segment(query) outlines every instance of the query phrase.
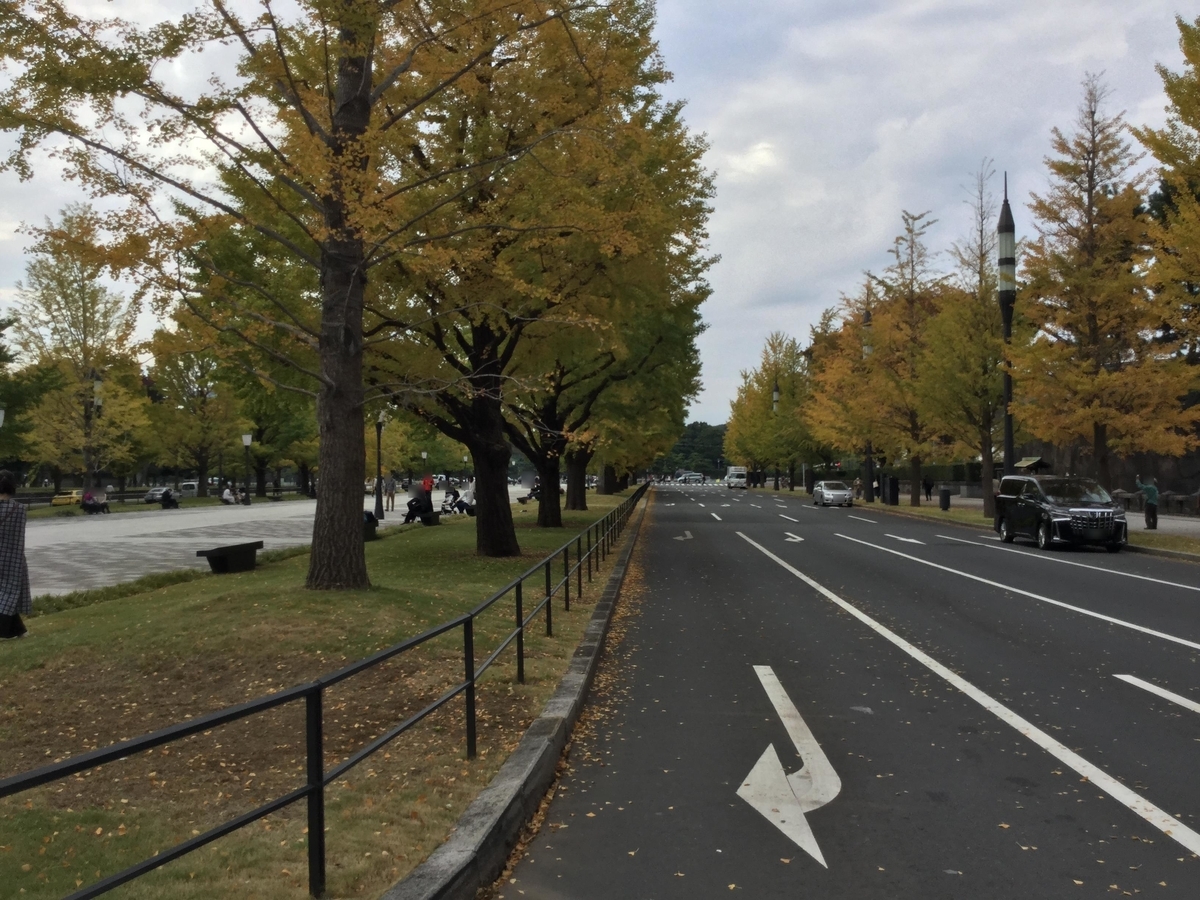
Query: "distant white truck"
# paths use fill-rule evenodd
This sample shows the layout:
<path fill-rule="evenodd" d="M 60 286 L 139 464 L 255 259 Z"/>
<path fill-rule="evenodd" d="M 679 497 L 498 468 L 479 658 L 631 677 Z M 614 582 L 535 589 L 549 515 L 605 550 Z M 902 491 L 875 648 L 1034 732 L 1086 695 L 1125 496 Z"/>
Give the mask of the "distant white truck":
<path fill-rule="evenodd" d="M 745 489 L 748 487 L 747 476 L 747 470 L 745 467 L 733 466 L 729 466 L 724 480 L 728 489 L 740 488 Z"/>

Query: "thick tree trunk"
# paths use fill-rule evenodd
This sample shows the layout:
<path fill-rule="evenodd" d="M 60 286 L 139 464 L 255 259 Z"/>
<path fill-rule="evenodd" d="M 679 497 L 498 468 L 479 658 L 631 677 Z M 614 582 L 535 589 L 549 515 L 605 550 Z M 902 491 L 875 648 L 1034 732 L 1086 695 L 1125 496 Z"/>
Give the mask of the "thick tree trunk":
<path fill-rule="evenodd" d="M 599 479 L 596 491 L 597 494 L 609 495 L 616 492 L 616 475 L 614 467 L 610 465 L 605 465 L 602 469 L 601 475 Z"/>
<path fill-rule="evenodd" d="M 910 460 L 910 477 L 911 481 L 910 490 L 910 506 L 917 507 L 921 506 L 921 495 L 922 491 L 921 478 L 921 458 L 918 456 L 913 456 Z"/>
<path fill-rule="evenodd" d="M 368 161 L 360 155 L 359 141 L 369 125 L 371 112 L 371 66 L 369 56 L 340 56 L 332 100 L 331 178 L 322 197 L 327 235 L 321 247 L 321 282 L 322 302 L 319 355 L 322 380 L 316 408 L 321 466 L 307 586 L 313 589 L 356 589 L 370 586 L 364 554 L 363 487 L 365 473 L 363 352 L 364 250 L 360 233 L 351 216 L 341 167 L 364 167 Z M 361 47 L 361 37 L 344 25 L 340 35 L 342 48 Z"/>
<path fill-rule="evenodd" d="M 625 472 L 618 481 L 618 492 L 622 492 L 628 489 L 630 482 L 630 474 Z"/>
<path fill-rule="evenodd" d="M 1097 474 L 1097 479 L 1105 489 L 1110 489 L 1111 485 L 1110 460 L 1107 439 L 1107 426 L 1096 422 L 1093 427 L 1093 455 L 1095 462 Z"/>
<path fill-rule="evenodd" d="M 577 450 L 566 453 L 567 483 L 566 509 L 572 511 L 586 511 L 588 507 L 586 501 L 586 490 L 587 468 L 593 454 L 589 451 Z"/>
<path fill-rule="evenodd" d="M 548 453 L 544 459 L 538 461 L 538 473 L 541 485 L 538 503 L 538 527 L 549 528 L 563 528 L 560 494 L 560 456 L 556 453 Z"/>
<path fill-rule="evenodd" d="M 52 469 L 52 477 L 55 494 L 62 492 L 62 483 L 63 475 L 62 470 L 56 467 Z"/>
<path fill-rule="evenodd" d="M 795 459 L 789 461 L 788 470 L 788 481 L 789 491 L 794 492 L 795 490 Z"/>
<path fill-rule="evenodd" d="M 520 549 L 516 538 L 508 489 L 508 473 L 511 450 L 504 438 L 499 419 L 499 404 L 496 403 L 495 425 L 490 431 L 491 440 L 483 439 L 488 435 L 482 430 L 475 432 L 469 446 L 472 455 L 476 477 L 475 489 L 476 507 L 476 542 L 478 555 L 488 557 L 504 557 L 520 555 Z M 474 405 L 486 402 L 486 398 L 477 398 Z"/>
<path fill-rule="evenodd" d="M 255 495 L 259 497 L 267 497 L 268 465 L 264 462 L 256 460 L 254 467 L 255 473 Z"/>

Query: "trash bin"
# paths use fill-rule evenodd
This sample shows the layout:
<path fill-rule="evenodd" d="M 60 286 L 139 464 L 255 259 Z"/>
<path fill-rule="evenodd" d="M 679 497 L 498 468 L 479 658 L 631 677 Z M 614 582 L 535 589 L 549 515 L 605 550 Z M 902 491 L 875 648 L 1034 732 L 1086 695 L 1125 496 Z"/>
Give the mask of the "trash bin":
<path fill-rule="evenodd" d="M 949 488 L 941 488 L 939 491 L 939 508 L 943 511 L 948 511 L 950 508 L 950 502 L 951 492 Z"/>
<path fill-rule="evenodd" d="M 890 506 L 899 506 L 900 502 L 900 482 L 899 478 L 893 476 L 888 478 L 888 501 Z"/>
<path fill-rule="evenodd" d="M 377 540 L 377 535 L 376 530 L 378 525 L 378 521 L 372 512 L 364 511 L 363 517 L 364 529 L 364 540 L 368 541 Z"/>

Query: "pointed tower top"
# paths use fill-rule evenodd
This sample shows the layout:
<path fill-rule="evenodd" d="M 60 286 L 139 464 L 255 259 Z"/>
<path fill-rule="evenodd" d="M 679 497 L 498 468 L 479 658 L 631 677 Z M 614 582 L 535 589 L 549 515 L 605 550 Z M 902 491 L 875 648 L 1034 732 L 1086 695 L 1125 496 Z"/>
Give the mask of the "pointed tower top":
<path fill-rule="evenodd" d="M 1003 234 L 1015 234 L 1015 224 L 1007 195 L 1007 172 L 1004 175 L 1004 197 L 998 223 L 998 233 Z"/>

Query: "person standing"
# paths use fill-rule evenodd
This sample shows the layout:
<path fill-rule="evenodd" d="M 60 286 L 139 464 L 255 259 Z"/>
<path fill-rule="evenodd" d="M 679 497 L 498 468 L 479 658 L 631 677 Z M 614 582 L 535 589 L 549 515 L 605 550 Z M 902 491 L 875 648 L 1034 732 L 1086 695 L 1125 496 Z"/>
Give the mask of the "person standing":
<path fill-rule="evenodd" d="M 1157 530 L 1157 515 L 1159 492 L 1156 478 L 1152 478 L 1149 483 L 1142 483 L 1138 474 L 1135 478 L 1135 484 L 1137 488 L 1145 496 L 1145 530 Z"/>
<path fill-rule="evenodd" d="M 385 511 L 394 511 L 395 496 L 396 490 L 396 479 L 394 473 L 391 473 L 384 479 L 383 488 L 385 499 Z"/>
<path fill-rule="evenodd" d="M 0 638 L 18 638 L 26 634 L 27 630 L 20 617 L 21 613 L 28 614 L 32 611 L 28 569 L 25 553 L 26 507 L 15 500 L 16 486 L 14 474 L 7 470 L 0 470 Z"/>
<path fill-rule="evenodd" d="M 923 479 L 923 485 L 926 501 L 931 501 L 932 497 L 931 496 L 934 483 L 932 479 L 928 476 Z"/>

